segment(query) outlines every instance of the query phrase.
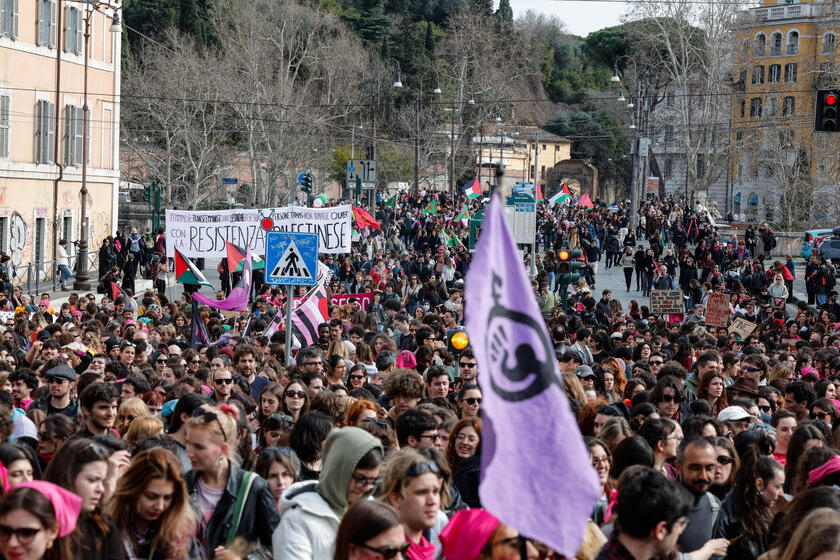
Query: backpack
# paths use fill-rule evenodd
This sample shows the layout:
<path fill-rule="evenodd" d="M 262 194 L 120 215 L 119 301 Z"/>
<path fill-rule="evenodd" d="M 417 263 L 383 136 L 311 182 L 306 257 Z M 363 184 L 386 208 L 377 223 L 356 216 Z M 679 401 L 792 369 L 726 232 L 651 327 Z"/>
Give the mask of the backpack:
<path fill-rule="evenodd" d="M 138 237 L 137 239 L 131 238 L 129 238 L 130 243 L 130 247 L 129 248 L 130 252 L 136 253 L 140 251 L 140 238 Z"/>
<path fill-rule="evenodd" d="M 835 287 L 836 283 L 836 279 L 835 272 L 833 267 L 828 266 L 825 268 L 824 279 L 824 285 L 826 290 L 831 290 Z"/>
<path fill-rule="evenodd" d="M 154 240 L 151 236 L 147 236 L 144 241 L 144 244 L 147 249 L 153 249 L 154 245 Z"/>

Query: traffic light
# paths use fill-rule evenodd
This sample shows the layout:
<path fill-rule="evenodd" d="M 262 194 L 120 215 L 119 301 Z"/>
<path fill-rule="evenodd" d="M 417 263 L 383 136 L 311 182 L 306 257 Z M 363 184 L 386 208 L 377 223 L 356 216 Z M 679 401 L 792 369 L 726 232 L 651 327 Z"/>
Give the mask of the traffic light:
<path fill-rule="evenodd" d="M 144 186 L 144 196 L 143 198 L 146 203 L 153 204 L 154 184 L 148 184 Z"/>
<path fill-rule="evenodd" d="M 311 194 L 313 189 L 313 181 L 311 173 L 306 172 L 301 176 L 300 180 L 301 190 L 307 194 Z"/>
<path fill-rule="evenodd" d="M 817 93 L 815 117 L 815 131 L 832 132 L 836 132 L 840 131 L 840 124 L 838 124 L 838 105 L 840 105 L 840 90 L 818 90 Z"/>
<path fill-rule="evenodd" d="M 469 338 L 465 330 L 460 328 L 456 328 L 449 331 L 446 336 L 447 340 L 447 350 L 453 354 L 457 355 L 470 345 Z"/>
<path fill-rule="evenodd" d="M 581 263 L 574 261 L 581 257 L 581 251 L 564 248 L 558 252 L 558 272 L 557 281 L 560 291 L 561 303 L 565 312 L 567 309 L 568 286 L 581 278 L 581 274 L 575 272 L 582 267 Z"/>
<path fill-rule="evenodd" d="M 355 188 L 355 192 L 357 199 L 361 197 L 363 188 L 362 180 L 360 175 L 357 175 L 356 178 Z"/>

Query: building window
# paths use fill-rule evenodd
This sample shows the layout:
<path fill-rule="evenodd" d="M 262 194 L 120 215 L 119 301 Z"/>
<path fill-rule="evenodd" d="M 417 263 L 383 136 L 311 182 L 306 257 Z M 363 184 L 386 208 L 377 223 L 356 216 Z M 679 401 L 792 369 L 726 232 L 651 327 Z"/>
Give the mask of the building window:
<path fill-rule="evenodd" d="M 742 56 L 745 57 L 749 56 L 749 41 L 745 39 L 742 43 L 742 47 L 741 52 Z"/>
<path fill-rule="evenodd" d="M 765 116 L 772 117 L 776 116 L 778 112 L 778 107 L 779 103 L 777 94 L 770 94 L 768 100 L 767 108 Z"/>
<path fill-rule="evenodd" d="M 560 147 L 559 145 L 555 145 L 555 152 L 559 152 L 560 151 Z"/>
<path fill-rule="evenodd" d="M 0 36 L 7 37 L 14 39 L 18 38 L 19 6 L 19 0 L 0 0 Z"/>
<path fill-rule="evenodd" d="M 779 131 L 779 143 L 782 149 L 793 149 L 794 130 L 790 129 L 784 129 Z"/>
<path fill-rule="evenodd" d="M 70 53 L 81 54 L 83 50 L 83 30 L 82 11 L 75 7 L 68 6 L 64 8 L 64 51 Z"/>
<path fill-rule="evenodd" d="M 55 105 L 47 100 L 39 100 L 36 105 L 35 124 L 35 163 L 39 164 L 54 163 Z"/>
<path fill-rule="evenodd" d="M 44 46 L 51 48 L 55 48 L 56 26 L 56 5 L 54 0 L 38 0 L 37 45 Z"/>
<path fill-rule="evenodd" d="M 786 117 L 793 116 L 795 112 L 795 98 L 791 96 L 783 97 L 782 115 Z"/>
<path fill-rule="evenodd" d="M 68 241 L 68 248 L 72 248 L 73 237 L 72 216 L 64 216 L 62 220 L 62 238 Z"/>
<path fill-rule="evenodd" d="M 740 118 L 744 118 L 745 117 L 745 113 L 746 101 L 743 99 L 741 99 L 740 104 Z"/>
<path fill-rule="evenodd" d="M 664 175 L 666 178 L 671 177 L 672 173 L 672 168 L 673 164 L 671 158 L 667 158 L 665 161 L 664 168 Z"/>
<path fill-rule="evenodd" d="M 8 158 L 10 154 L 10 141 L 11 137 L 10 132 L 10 96 L 7 94 L 0 94 L 0 158 Z"/>
<path fill-rule="evenodd" d="M 33 253 L 34 258 L 33 261 L 38 264 L 43 264 L 45 251 L 44 251 L 46 224 L 46 218 L 35 218 L 35 233 Z"/>
<path fill-rule="evenodd" d="M 766 56 L 766 36 L 762 33 L 760 33 L 754 38 L 753 51 L 754 56 Z"/>
<path fill-rule="evenodd" d="M 750 118 L 761 118 L 762 114 L 763 104 L 761 97 L 750 98 Z"/>
<path fill-rule="evenodd" d="M 799 33 L 796 31 L 792 31 L 788 33 L 786 53 L 788 55 L 795 55 L 799 54 Z"/>
<path fill-rule="evenodd" d="M 797 81 L 797 75 L 798 67 L 797 63 L 790 63 L 785 65 L 785 77 L 784 75 L 785 82 L 791 83 Z"/>
<path fill-rule="evenodd" d="M 752 84 L 756 85 L 757 84 L 764 84 L 765 68 L 763 65 L 753 66 L 752 79 Z"/>
<path fill-rule="evenodd" d="M 782 44 L 783 43 L 782 34 L 779 32 L 775 32 L 771 35 L 770 54 L 772 56 L 782 56 Z"/>
<path fill-rule="evenodd" d="M 82 107 L 66 105 L 64 111 L 63 127 L 64 131 L 63 143 L 64 147 L 63 160 L 67 166 L 78 166 L 82 164 L 84 124 L 83 119 L 84 112 Z M 90 139 L 90 119 L 88 116 L 88 143 Z"/>
<path fill-rule="evenodd" d="M 768 67 L 768 83 L 778 83 L 781 78 L 781 64 L 773 64 Z"/>
<path fill-rule="evenodd" d="M 741 146 L 743 142 L 743 132 L 737 131 L 735 137 L 735 141 L 737 146 Z"/>
<path fill-rule="evenodd" d="M 822 54 L 834 54 L 836 50 L 836 37 L 834 33 L 828 32 L 823 36 L 822 47 Z"/>

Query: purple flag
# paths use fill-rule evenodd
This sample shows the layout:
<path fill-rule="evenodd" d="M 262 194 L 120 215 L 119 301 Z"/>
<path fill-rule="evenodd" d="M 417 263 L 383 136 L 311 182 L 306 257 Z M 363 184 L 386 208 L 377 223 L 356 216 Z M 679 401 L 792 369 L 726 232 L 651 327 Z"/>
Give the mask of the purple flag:
<path fill-rule="evenodd" d="M 552 344 L 519 253 L 504 218 L 501 197 L 494 195 L 484 218 L 484 226 L 465 282 L 466 326 L 479 368 L 478 380 L 483 390 L 483 436 L 479 493 L 483 507 L 498 517 L 501 522 L 545 543 L 566 557 L 574 558 L 582 541 L 586 525 L 600 492 L 600 484 L 563 389 Z"/>
<path fill-rule="evenodd" d="M 193 301 L 191 304 L 191 333 L 190 346 L 195 349 L 203 345 L 209 345 L 211 342 L 206 326 L 199 312 L 199 306 L 194 297 L 197 294 L 193 294 Z"/>
<path fill-rule="evenodd" d="M 193 295 L 193 299 L 213 308 L 223 310 L 232 311 L 247 311 L 247 307 L 250 297 L 252 278 L 252 266 L 253 266 L 250 247 L 247 248 L 242 279 L 241 284 L 234 287 L 226 299 L 222 300 L 213 299 L 196 292 Z"/>

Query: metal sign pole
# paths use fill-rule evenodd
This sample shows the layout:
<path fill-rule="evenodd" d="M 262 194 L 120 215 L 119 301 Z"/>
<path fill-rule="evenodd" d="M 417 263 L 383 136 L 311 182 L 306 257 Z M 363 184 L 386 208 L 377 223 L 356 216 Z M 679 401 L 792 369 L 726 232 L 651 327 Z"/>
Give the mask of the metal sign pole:
<path fill-rule="evenodd" d="M 292 322 L 293 300 L 293 285 L 286 285 L 287 293 L 287 309 L 285 327 L 286 332 L 285 347 L 285 351 L 286 365 L 287 367 L 291 366 L 292 334 L 291 326 Z"/>

